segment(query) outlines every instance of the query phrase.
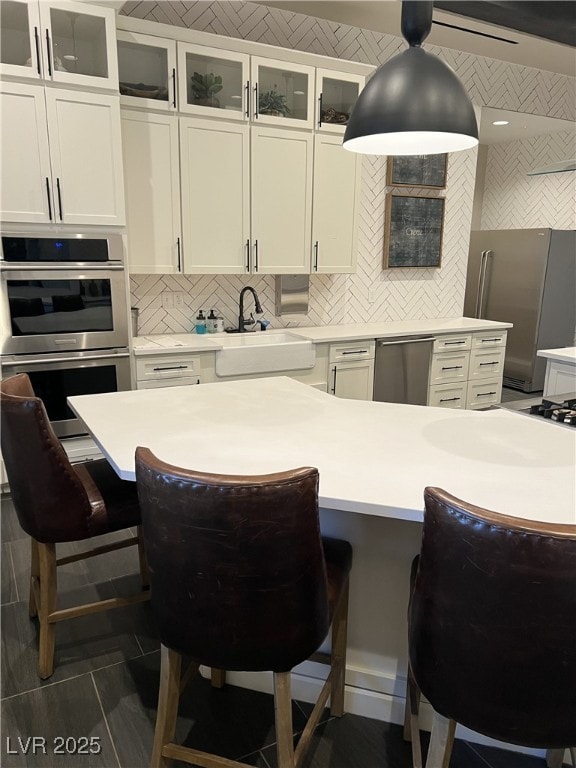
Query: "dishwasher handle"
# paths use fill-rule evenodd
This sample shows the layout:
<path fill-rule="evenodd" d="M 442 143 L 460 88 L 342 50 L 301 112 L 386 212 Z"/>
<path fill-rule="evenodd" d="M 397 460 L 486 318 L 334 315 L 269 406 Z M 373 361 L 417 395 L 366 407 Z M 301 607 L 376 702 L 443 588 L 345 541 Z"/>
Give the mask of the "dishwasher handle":
<path fill-rule="evenodd" d="M 411 343 L 433 342 L 435 337 L 403 337 L 392 341 L 382 340 L 376 340 L 377 346 L 380 347 L 388 346 Z"/>

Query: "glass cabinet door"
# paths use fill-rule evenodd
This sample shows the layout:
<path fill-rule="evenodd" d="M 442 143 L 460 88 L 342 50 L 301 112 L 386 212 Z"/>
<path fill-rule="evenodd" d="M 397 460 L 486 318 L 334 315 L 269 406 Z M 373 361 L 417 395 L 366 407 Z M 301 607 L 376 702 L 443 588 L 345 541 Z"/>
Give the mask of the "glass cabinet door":
<path fill-rule="evenodd" d="M 344 133 L 350 115 L 365 81 L 363 76 L 322 69 L 317 69 L 316 74 L 317 99 L 316 120 L 316 129 L 332 133 Z"/>
<path fill-rule="evenodd" d="M 288 127 L 313 128 L 313 104 L 314 68 L 307 66 L 258 57 L 251 57 L 253 106 L 251 113 L 251 118 L 259 123 Z"/>
<path fill-rule="evenodd" d="M 179 111 L 208 116 L 216 116 L 228 119 L 246 120 L 248 116 L 249 102 L 249 85 L 248 81 L 249 61 L 248 55 L 197 45 L 178 42 Z"/>
<path fill-rule="evenodd" d="M 117 31 L 117 38 L 119 85 L 121 104 L 144 107 L 157 110 L 176 110 L 176 42 L 151 36 L 122 31 Z"/>
<path fill-rule="evenodd" d="M 5 75 L 38 78 L 42 77 L 42 59 L 40 45 L 40 23 L 38 6 L 37 2 L 27 2 L 27 0 L 1 0 L 0 5 L 0 72 Z"/>
<path fill-rule="evenodd" d="M 40 3 L 44 42 L 47 49 L 45 57 L 45 75 L 60 83 L 117 89 L 118 83 L 115 20 L 114 9 L 95 6 L 87 6 L 83 3 L 71 2 Z"/>

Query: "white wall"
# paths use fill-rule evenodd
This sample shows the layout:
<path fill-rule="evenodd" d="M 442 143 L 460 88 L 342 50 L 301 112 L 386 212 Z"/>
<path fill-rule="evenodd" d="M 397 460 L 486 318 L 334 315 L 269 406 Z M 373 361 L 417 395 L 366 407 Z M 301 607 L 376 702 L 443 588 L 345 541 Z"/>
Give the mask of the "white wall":
<path fill-rule="evenodd" d="M 366 157 L 364 163 L 359 239 L 358 270 L 355 275 L 312 276 L 310 280 L 310 312 L 298 324 L 344 323 L 411 318 L 455 317 L 462 314 L 476 166 L 476 150 L 452 154 L 449 158 L 442 263 L 441 269 L 382 269 L 386 158 Z M 406 46 L 401 38 L 250 3 L 204 2 L 127 2 L 122 11 L 126 15 L 294 49 L 377 65 L 390 58 Z M 195 277 L 133 275 L 131 279 L 132 303 L 140 308 L 140 334 L 189 331 L 198 308 L 217 308 L 229 323 L 234 323 L 237 313 L 236 298 L 243 285 L 252 284 L 258 292 L 267 315 L 276 327 L 287 324 L 274 316 L 274 282 L 272 277 L 245 277 L 201 276 Z M 576 117 L 576 79 L 429 45 L 426 49 L 439 55 L 455 69 L 476 104 L 570 119 Z M 185 290 L 187 307 L 183 311 L 162 309 L 162 290 Z M 374 303 L 368 303 L 368 290 L 376 287 Z"/>

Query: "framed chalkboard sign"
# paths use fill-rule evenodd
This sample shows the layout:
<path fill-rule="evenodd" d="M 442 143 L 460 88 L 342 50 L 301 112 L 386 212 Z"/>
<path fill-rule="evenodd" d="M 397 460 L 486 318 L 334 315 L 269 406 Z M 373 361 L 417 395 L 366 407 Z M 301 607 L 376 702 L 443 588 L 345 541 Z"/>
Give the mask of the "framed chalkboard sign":
<path fill-rule="evenodd" d="M 384 268 L 403 267 L 439 267 L 441 262 L 444 209 L 444 198 L 434 197 L 396 195 L 389 193 L 386 198 L 385 236 L 384 241 Z"/>
<path fill-rule="evenodd" d="M 387 163 L 387 186 L 419 186 L 427 188 L 442 188 L 446 187 L 447 154 L 437 154 L 433 155 L 389 156 Z"/>

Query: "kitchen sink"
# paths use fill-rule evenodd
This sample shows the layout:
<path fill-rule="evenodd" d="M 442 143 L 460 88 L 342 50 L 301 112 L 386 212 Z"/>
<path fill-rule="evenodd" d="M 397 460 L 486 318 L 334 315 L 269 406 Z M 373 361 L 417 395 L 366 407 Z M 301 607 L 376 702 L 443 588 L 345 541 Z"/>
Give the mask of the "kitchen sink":
<path fill-rule="evenodd" d="M 255 332 L 228 336 L 220 339 L 223 349 L 216 351 L 216 376 L 227 376 L 285 371 L 310 368 L 315 365 L 315 348 L 312 342 L 289 333 Z"/>

